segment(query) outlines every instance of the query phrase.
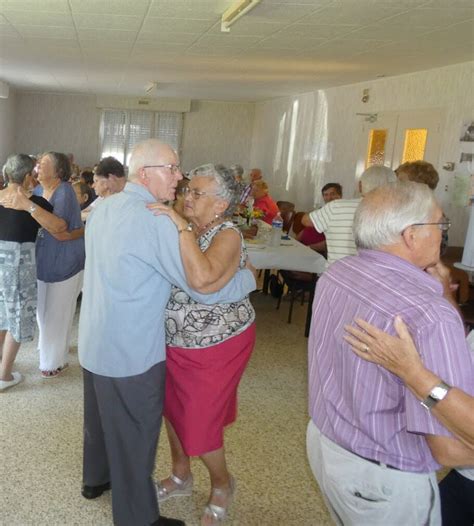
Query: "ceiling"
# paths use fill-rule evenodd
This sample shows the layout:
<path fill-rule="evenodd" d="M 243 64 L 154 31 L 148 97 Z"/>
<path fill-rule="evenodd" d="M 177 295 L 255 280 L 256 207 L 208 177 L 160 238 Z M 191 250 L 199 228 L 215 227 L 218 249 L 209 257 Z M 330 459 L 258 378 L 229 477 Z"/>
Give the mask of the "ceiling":
<path fill-rule="evenodd" d="M 474 0 L 264 0 L 232 26 L 230 33 L 220 33 L 220 16 L 235 0 L 0 0 L 0 78 L 21 89 L 121 95 L 145 96 L 146 86 L 155 81 L 159 85 L 149 94 L 154 97 L 181 97 L 198 99 L 255 101 L 432 68 L 474 60 Z"/>

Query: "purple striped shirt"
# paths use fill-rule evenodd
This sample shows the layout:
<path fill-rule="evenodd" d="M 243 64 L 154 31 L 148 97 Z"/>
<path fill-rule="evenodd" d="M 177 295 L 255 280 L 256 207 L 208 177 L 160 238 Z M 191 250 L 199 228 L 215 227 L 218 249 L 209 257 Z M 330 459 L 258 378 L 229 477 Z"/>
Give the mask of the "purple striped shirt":
<path fill-rule="evenodd" d="M 377 460 L 405 471 L 428 473 L 439 468 L 424 438 L 425 434 L 452 436 L 433 415 L 423 407 L 397 377 L 380 367 L 357 357 L 343 339 L 345 324 L 351 324 L 355 317 L 359 317 L 394 335 L 393 318 L 399 314 L 408 326 L 426 367 L 438 375 L 446 382 L 474 395 L 474 374 L 462 322 L 456 310 L 443 298 L 441 284 L 425 272 L 401 258 L 379 251 L 361 250 L 358 256 L 347 257 L 332 264 L 319 280 L 315 295 L 309 345 L 309 410 L 312 420 L 324 435 L 346 449 L 366 458 Z"/>

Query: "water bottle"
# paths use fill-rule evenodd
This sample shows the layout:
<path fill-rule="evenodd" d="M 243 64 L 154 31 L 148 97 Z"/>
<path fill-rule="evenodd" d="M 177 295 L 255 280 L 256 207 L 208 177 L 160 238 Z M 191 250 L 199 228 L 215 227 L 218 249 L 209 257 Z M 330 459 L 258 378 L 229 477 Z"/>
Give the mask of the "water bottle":
<path fill-rule="evenodd" d="M 283 229 L 283 220 L 279 211 L 272 221 L 272 225 L 271 240 L 270 244 L 275 247 L 280 246 Z"/>

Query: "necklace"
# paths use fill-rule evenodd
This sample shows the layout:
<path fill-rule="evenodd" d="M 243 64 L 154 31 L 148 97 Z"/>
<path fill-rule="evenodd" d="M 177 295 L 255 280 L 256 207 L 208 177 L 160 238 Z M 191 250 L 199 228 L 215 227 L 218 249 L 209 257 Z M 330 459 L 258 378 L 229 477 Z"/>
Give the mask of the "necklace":
<path fill-rule="evenodd" d="M 206 233 L 210 228 L 212 226 L 223 220 L 223 216 L 221 215 L 216 215 L 216 217 L 212 220 L 203 226 L 201 227 L 197 227 L 196 229 L 196 233 L 198 237 L 200 237 Z"/>

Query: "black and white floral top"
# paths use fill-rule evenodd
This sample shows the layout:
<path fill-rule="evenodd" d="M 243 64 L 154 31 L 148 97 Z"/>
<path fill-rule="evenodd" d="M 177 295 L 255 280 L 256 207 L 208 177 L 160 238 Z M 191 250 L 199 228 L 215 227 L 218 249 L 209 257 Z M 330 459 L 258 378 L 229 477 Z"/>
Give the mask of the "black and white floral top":
<path fill-rule="evenodd" d="M 171 295 L 166 310 L 166 336 L 168 345 L 185 348 L 202 348 L 215 345 L 241 333 L 249 327 L 255 320 L 255 313 L 248 296 L 238 302 L 209 305 L 198 303 L 182 290 L 172 285 Z M 211 229 L 198 239 L 200 249 L 204 252 L 210 245 L 214 236 L 221 231 L 231 228 L 240 232 L 231 221 L 225 221 Z M 241 235 L 241 252 L 239 268 L 244 268 L 248 255 Z"/>

